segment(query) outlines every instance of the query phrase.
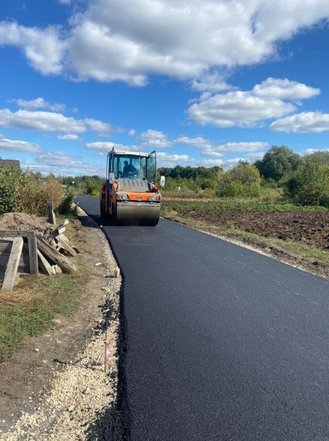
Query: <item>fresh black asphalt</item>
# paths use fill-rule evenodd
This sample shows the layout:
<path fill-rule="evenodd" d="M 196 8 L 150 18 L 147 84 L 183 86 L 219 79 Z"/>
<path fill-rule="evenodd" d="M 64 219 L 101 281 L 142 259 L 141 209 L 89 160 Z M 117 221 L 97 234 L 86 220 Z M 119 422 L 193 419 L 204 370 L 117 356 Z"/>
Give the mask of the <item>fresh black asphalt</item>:
<path fill-rule="evenodd" d="M 329 282 L 306 273 L 270 258 L 166 220 L 161 220 L 157 227 L 135 227 L 103 226 L 124 275 L 123 300 L 126 346 L 123 369 L 124 392 L 128 409 L 129 439 L 136 441 L 158 440 L 197 441 L 320 441 L 329 440 Z M 100 222 L 106 224 L 99 216 L 98 200 L 94 198 L 80 197 L 80 205 Z"/>

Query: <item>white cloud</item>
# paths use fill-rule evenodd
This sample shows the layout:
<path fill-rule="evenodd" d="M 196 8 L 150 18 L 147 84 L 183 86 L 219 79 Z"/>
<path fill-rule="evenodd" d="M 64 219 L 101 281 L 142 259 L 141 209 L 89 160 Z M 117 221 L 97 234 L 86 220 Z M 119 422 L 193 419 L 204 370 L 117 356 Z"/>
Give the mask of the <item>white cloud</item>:
<path fill-rule="evenodd" d="M 225 162 L 221 159 L 204 159 L 200 161 L 199 162 L 200 166 L 208 167 L 212 167 L 217 166 L 222 167 L 224 163 Z"/>
<path fill-rule="evenodd" d="M 112 128 L 109 124 L 99 121 L 91 119 L 78 120 L 71 117 L 67 117 L 59 113 L 40 111 L 34 111 L 20 110 L 13 112 L 8 109 L 0 109 L 0 127 L 8 127 L 30 129 L 38 130 L 48 132 L 55 132 L 76 134 L 85 132 L 89 129 L 99 133 L 103 133 L 110 130 Z"/>
<path fill-rule="evenodd" d="M 194 79 L 191 83 L 192 89 L 201 92 L 218 92 L 231 89 L 234 87 L 229 85 L 218 72 L 207 72 L 197 79 Z"/>
<path fill-rule="evenodd" d="M 130 131 L 129 129 L 128 136 L 134 137 L 135 135 L 136 137 L 137 131 L 135 129 L 131 129 Z"/>
<path fill-rule="evenodd" d="M 157 156 L 158 166 L 161 167 L 172 167 L 176 165 L 182 164 L 184 165 L 192 159 L 187 155 L 172 154 L 168 154 L 164 152 L 157 152 Z"/>
<path fill-rule="evenodd" d="M 45 153 L 37 156 L 35 160 L 36 161 L 25 163 L 25 167 L 31 170 L 40 172 L 44 174 L 48 174 L 52 173 L 56 175 L 71 175 L 75 176 L 78 175 L 104 175 L 104 166 L 79 161 L 75 158 L 68 155 L 62 152 L 55 152 L 51 153 Z"/>
<path fill-rule="evenodd" d="M 316 96 L 320 94 L 320 89 L 307 86 L 305 84 L 299 83 L 295 81 L 291 81 L 287 79 L 279 79 L 270 77 L 254 87 L 252 93 L 256 96 L 263 97 L 267 97 L 271 99 L 276 98 L 280 99 L 293 100 L 299 100 L 309 98 Z"/>
<path fill-rule="evenodd" d="M 72 1 L 73 0 L 57 0 L 60 4 L 65 5 L 70 5 Z"/>
<path fill-rule="evenodd" d="M 50 110 L 56 112 L 62 112 L 66 109 L 64 104 L 54 103 L 50 103 L 45 100 L 41 97 L 37 97 L 39 98 L 32 100 L 16 99 L 11 101 L 15 102 L 21 109 L 28 110 L 45 109 Z"/>
<path fill-rule="evenodd" d="M 45 75 L 52 74 L 60 74 L 63 70 L 63 59 L 67 44 L 61 37 L 59 28 L 55 26 L 50 26 L 44 29 L 21 26 L 14 22 L 2 21 L 0 24 L 0 46 L 5 45 L 16 46 L 22 50 L 30 65 L 35 69 Z"/>
<path fill-rule="evenodd" d="M 304 112 L 296 114 L 283 118 L 279 119 L 275 121 L 271 124 L 270 128 L 277 131 L 289 132 L 298 133 L 317 133 L 329 130 L 329 114 L 325 114 L 320 112 Z"/>
<path fill-rule="evenodd" d="M 121 144 L 110 142 L 92 142 L 86 144 L 87 149 L 98 151 L 108 152 L 112 150 L 112 148 L 119 150 L 128 150 L 132 148 Z"/>
<path fill-rule="evenodd" d="M 206 150 L 205 155 L 206 153 L 209 157 L 212 153 L 218 153 L 220 154 L 238 152 L 256 152 L 262 150 L 268 146 L 268 144 L 264 142 L 229 142 L 224 144 L 215 146 L 210 150 Z"/>
<path fill-rule="evenodd" d="M 167 139 L 167 137 L 163 132 L 155 130 L 150 129 L 140 134 L 140 138 L 144 145 L 150 147 L 163 148 L 169 147 L 173 144 Z"/>
<path fill-rule="evenodd" d="M 70 141 L 74 141 L 79 139 L 79 136 L 75 134 L 67 134 L 63 135 L 59 135 L 58 138 L 58 139 L 63 140 Z"/>
<path fill-rule="evenodd" d="M 43 29 L 22 26 L 4 21 L 0 23 L 0 44 L 17 46 L 23 51 L 30 64 L 36 69 L 44 74 L 58 74 L 64 71 L 82 80 L 93 79 L 100 81 L 122 81 L 138 86 L 146 84 L 148 75 L 164 75 L 187 80 L 199 78 L 211 69 L 223 69 L 239 65 L 249 65 L 262 62 L 276 53 L 277 43 L 290 38 L 299 31 L 311 26 L 329 17 L 329 2 L 325 0 L 249 0 L 228 1 L 224 0 L 135 0 L 128 4 L 121 0 L 94 0 L 87 3 L 84 11 L 71 18 L 65 30 L 54 26 Z M 200 90 L 218 90 L 219 82 L 205 79 L 194 82 L 194 86 Z M 67 4 L 70 0 L 57 0 Z"/>
<path fill-rule="evenodd" d="M 112 128 L 110 124 L 97 120 L 89 118 L 83 120 L 88 129 L 95 131 L 97 133 L 108 133 L 111 129 Z"/>
<path fill-rule="evenodd" d="M 305 156 L 310 155 L 317 152 L 329 152 L 329 148 L 325 149 L 311 148 L 304 150 L 304 154 Z"/>
<path fill-rule="evenodd" d="M 25 152 L 32 153 L 39 153 L 42 151 L 41 147 L 37 144 L 19 140 L 14 140 L 0 137 L 0 150 L 15 151 Z"/>
<path fill-rule="evenodd" d="M 219 127 L 231 127 L 235 126 L 248 127 L 253 126 L 261 121 L 274 118 L 278 118 L 294 111 L 299 103 L 301 99 L 309 98 L 319 94 L 320 90 L 292 81 L 285 79 L 277 79 L 269 78 L 260 84 L 254 86 L 253 90 L 245 91 L 232 91 L 225 94 L 203 94 L 198 102 L 194 103 L 188 110 L 190 119 L 202 125 L 211 125 Z"/>
<path fill-rule="evenodd" d="M 212 145 L 211 142 L 204 138 L 200 136 L 192 138 L 193 137 L 184 136 L 176 139 L 174 141 L 175 144 L 180 144 L 187 145 L 200 148 L 211 148 Z"/>

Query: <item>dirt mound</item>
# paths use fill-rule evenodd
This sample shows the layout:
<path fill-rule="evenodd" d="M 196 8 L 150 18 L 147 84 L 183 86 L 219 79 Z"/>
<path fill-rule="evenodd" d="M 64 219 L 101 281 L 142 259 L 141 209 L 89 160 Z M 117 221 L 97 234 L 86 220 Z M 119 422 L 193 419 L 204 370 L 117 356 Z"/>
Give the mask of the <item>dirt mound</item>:
<path fill-rule="evenodd" d="M 49 228 L 50 224 L 47 223 L 44 218 L 40 218 L 33 215 L 22 213 L 6 213 L 0 216 L 0 230 L 20 230 L 24 231 L 31 230 L 36 231 L 43 232 Z"/>

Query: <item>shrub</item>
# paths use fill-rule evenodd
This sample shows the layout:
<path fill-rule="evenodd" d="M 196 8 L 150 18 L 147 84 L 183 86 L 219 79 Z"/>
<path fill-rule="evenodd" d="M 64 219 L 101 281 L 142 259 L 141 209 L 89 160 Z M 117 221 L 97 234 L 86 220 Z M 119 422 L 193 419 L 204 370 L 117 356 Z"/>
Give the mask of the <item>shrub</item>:
<path fill-rule="evenodd" d="M 5 184 L 1 183 L 0 186 L 0 215 L 9 212 L 17 211 L 18 206 L 17 203 L 17 193 L 13 191 L 10 187 Z"/>
<path fill-rule="evenodd" d="M 223 197 L 254 197 L 259 195 L 260 189 L 260 185 L 261 181 L 260 174 L 256 167 L 248 163 L 241 163 L 231 170 L 226 172 L 222 178 L 220 182 L 220 187 L 218 191 L 218 196 Z"/>
<path fill-rule="evenodd" d="M 19 171 L 11 167 L 5 166 L 0 166 L 0 215 L 7 212 L 16 211 L 18 208 L 18 197 L 19 191 L 21 184 L 21 175 Z"/>
<path fill-rule="evenodd" d="M 64 191 L 60 182 L 52 176 L 46 177 L 29 172 L 21 172 L 12 168 L 2 166 L 0 169 L 0 214 L 17 211 L 42 216 L 48 215 L 48 202 L 52 201 L 55 208 L 57 208 L 64 196 Z"/>
<path fill-rule="evenodd" d="M 18 198 L 20 211 L 26 212 L 32 214 L 43 216 L 47 215 L 48 211 L 48 204 L 51 200 L 55 209 L 57 208 L 61 202 L 64 196 L 64 189 L 58 180 L 51 176 L 43 178 L 28 172 L 22 174 L 22 184 Z"/>
<path fill-rule="evenodd" d="M 308 163 L 300 170 L 293 175 L 285 184 L 285 191 L 288 196 L 298 203 L 305 205 L 321 205 L 329 208 L 329 164 L 313 163 Z"/>
<path fill-rule="evenodd" d="M 75 215 L 76 213 L 76 209 L 73 205 L 74 198 L 74 194 L 72 192 L 68 191 L 58 207 L 58 210 L 59 214 L 66 215 Z"/>

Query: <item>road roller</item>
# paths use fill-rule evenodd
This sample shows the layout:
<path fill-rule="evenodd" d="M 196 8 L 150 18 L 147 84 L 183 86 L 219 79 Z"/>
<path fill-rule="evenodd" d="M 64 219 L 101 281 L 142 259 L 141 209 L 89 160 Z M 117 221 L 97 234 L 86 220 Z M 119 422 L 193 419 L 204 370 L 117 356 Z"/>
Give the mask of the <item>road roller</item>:
<path fill-rule="evenodd" d="M 156 152 L 147 153 L 116 150 L 114 148 L 107 154 L 106 179 L 102 186 L 100 204 L 101 215 L 105 217 L 109 217 L 113 223 L 121 225 L 145 225 L 156 226 L 159 220 L 161 200 L 160 187 L 165 184 L 165 179 L 162 175 L 158 184 L 156 181 Z"/>

